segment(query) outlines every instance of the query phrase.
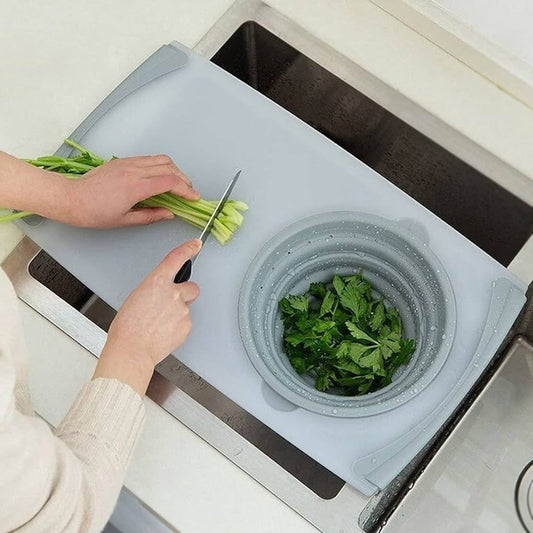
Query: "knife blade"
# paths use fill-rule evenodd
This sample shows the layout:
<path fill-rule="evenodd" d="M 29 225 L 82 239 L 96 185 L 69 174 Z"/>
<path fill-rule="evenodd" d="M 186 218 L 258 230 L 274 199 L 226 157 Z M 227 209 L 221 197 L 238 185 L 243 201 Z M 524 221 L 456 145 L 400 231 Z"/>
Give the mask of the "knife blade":
<path fill-rule="evenodd" d="M 201 233 L 199 238 L 202 242 L 202 248 L 210 233 L 216 219 L 223 209 L 233 189 L 241 174 L 241 170 L 239 170 L 232 179 L 228 185 L 207 223 Z M 202 251 L 200 248 L 200 252 L 193 258 L 186 261 L 179 270 L 174 279 L 174 283 L 181 283 L 189 280 L 192 273 L 192 265 L 194 261 Z"/>

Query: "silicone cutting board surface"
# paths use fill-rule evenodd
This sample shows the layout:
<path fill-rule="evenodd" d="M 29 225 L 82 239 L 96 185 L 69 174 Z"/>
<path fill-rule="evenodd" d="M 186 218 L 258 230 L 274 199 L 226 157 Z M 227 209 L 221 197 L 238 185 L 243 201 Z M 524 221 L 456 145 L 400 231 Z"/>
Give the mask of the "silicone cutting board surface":
<path fill-rule="evenodd" d="M 168 153 L 190 177 L 205 198 L 217 199 L 238 168 L 244 171 L 231 197 L 246 201 L 250 207 L 243 226 L 228 246 L 222 247 L 210 239 L 194 267 L 193 279 L 201 285 L 201 297 L 192 307 L 193 331 L 187 343 L 174 354 L 210 383 L 311 456 L 366 494 L 389 482 L 431 436 L 430 432 L 415 445 L 404 440 L 409 431 L 438 418 L 434 417 L 463 375 L 468 375 L 471 383 L 490 359 L 521 307 L 525 287 L 493 259 L 389 182 L 292 115 L 204 59 L 183 48 L 189 56 L 188 64 L 138 89 L 107 112 L 79 141 L 102 156 Z M 312 413 L 273 398 L 250 363 L 241 343 L 237 318 L 239 290 L 248 265 L 264 243 L 288 224 L 312 214 L 339 210 L 360 211 L 402 221 L 423 238 L 444 264 L 454 287 L 457 306 L 457 329 L 450 357 L 431 385 L 404 405 L 381 415 L 360 419 L 339 419 Z M 146 227 L 99 231 L 71 228 L 48 220 L 36 227 L 20 224 L 29 235 L 77 277 L 112 306 L 118 308 L 129 293 L 171 248 L 200 232 L 177 220 Z M 487 321 L 495 281 L 503 277 L 509 287 L 508 308 L 489 335 L 493 346 L 478 354 L 478 346 Z M 452 409 L 462 395 L 454 393 Z M 475 371 L 472 366 L 473 357 L 480 358 Z"/>

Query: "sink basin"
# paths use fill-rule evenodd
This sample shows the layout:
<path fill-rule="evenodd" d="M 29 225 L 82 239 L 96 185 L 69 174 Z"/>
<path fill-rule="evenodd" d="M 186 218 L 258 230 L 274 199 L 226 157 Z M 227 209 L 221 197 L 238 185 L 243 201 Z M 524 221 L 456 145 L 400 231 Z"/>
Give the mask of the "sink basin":
<path fill-rule="evenodd" d="M 531 235 L 533 231 L 533 208 L 381 106 L 252 20 L 242 25 L 211 60 L 309 124 L 396 185 L 472 241 L 503 265 L 508 265 Z"/>

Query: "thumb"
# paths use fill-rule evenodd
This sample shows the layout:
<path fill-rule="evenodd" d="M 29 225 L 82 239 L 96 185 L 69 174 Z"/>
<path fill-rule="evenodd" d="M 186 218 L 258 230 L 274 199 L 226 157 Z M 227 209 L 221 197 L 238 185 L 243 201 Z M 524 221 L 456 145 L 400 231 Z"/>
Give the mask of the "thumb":
<path fill-rule="evenodd" d="M 156 270 L 164 271 L 167 274 L 173 278 L 174 276 L 185 262 L 195 256 L 200 251 L 202 242 L 197 238 L 186 242 L 171 251 L 161 262 Z"/>
<path fill-rule="evenodd" d="M 159 207 L 153 208 L 138 208 L 128 211 L 123 217 L 121 224 L 122 226 L 145 225 L 154 223 L 163 220 L 173 219 L 174 215 L 167 209 Z"/>

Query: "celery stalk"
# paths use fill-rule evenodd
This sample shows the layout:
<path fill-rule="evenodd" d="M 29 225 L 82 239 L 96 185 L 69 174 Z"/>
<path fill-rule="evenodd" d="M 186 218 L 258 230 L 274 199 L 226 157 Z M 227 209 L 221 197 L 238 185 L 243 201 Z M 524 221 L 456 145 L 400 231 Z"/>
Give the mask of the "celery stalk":
<path fill-rule="evenodd" d="M 136 207 L 163 207 L 172 212 L 175 216 L 200 229 L 205 226 L 219 202 L 201 199 L 197 201 L 190 201 L 167 192 L 149 198 L 139 203 Z M 33 159 L 25 159 L 25 161 L 35 166 L 60 173 L 69 179 L 76 179 L 91 170 L 103 164 L 106 161 L 88 150 L 71 139 L 65 139 L 65 143 L 81 153 L 75 157 L 64 158 L 57 156 L 44 156 Z M 246 211 L 248 207 L 244 202 L 236 200 L 228 200 L 212 226 L 211 233 L 217 240 L 222 245 L 229 241 L 235 232 L 243 222 L 242 212 Z M 0 223 L 24 217 L 33 214 L 28 212 L 13 212 L 4 216 L 0 216 Z"/>

